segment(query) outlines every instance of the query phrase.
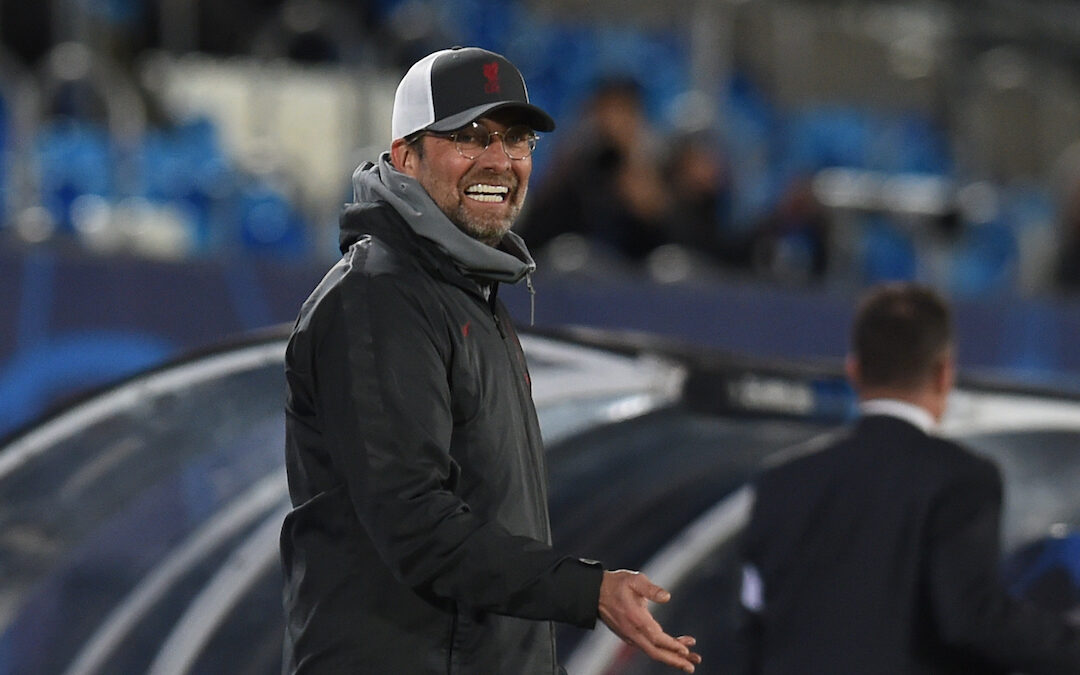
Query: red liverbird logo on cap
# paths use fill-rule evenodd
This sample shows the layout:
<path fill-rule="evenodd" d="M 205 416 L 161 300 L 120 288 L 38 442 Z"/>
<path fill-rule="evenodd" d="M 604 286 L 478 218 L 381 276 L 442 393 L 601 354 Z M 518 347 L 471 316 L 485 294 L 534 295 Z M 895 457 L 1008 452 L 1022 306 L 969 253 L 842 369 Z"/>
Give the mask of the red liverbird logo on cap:
<path fill-rule="evenodd" d="M 483 74 L 486 80 L 484 89 L 485 93 L 500 93 L 500 84 L 498 79 L 499 65 L 498 61 L 494 61 L 483 65 Z"/>

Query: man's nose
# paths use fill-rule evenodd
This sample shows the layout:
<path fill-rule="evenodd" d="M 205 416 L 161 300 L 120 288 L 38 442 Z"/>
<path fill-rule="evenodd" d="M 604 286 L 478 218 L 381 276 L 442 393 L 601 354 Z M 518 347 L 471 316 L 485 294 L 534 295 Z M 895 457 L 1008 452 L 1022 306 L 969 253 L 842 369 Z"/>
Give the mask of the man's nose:
<path fill-rule="evenodd" d="M 491 132 L 489 144 L 477 159 L 477 161 L 482 161 L 487 165 L 505 167 L 509 167 L 512 161 L 507 151 L 504 141 L 503 136 L 501 132 Z"/>
<path fill-rule="evenodd" d="M 497 137 L 501 144 L 502 148 L 504 152 L 509 158 L 510 152 L 506 144 L 506 140 L 503 132 L 491 132 L 490 135 L 493 138 Z"/>

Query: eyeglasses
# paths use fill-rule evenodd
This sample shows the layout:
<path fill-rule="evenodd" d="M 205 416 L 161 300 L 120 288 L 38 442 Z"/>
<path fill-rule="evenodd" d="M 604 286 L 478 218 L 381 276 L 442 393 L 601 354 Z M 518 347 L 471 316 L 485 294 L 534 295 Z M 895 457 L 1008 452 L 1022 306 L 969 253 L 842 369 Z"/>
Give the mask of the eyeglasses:
<path fill-rule="evenodd" d="M 539 137 L 530 127 L 522 125 L 513 126 L 501 132 L 491 131 L 484 126 L 474 121 L 462 128 L 448 133 L 443 133 L 428 131 L 423 133 L 453 140 L 459 155 L 474 161 L 485 152 L 495 136 L 501 136 L 504 153 L 512 160 L 522 160 L 530 156 L 535 148 Z"/>

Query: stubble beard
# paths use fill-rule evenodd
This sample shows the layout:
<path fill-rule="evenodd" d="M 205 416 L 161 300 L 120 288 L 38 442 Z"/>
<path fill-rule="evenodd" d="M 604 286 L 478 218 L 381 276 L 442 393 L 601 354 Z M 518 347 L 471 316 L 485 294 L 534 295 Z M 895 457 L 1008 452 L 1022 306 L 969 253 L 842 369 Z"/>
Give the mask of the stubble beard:
<path fill-rule="evenodd" d="M 471 211 L 467 202 L 469 198 L 459 196 L 454 207 L 443 210 L 448 219 L 469 236 L 490 246 L 497 247 L 505 235 L 512 227 L 521 211 L 527 189 L 519 186 L 512 189 L 508 196 L 510 203 L 509 211 L 505 216 L 487 215 L 479 215 Z"/>
<path fill-rule="evenodd" d="M 503 216 L 492 213 L 485 213 L 482 205 L 477 202 L 474 209 L 464 193 L 467 186 L 477 180 L 475 172 L 463 177 L 455 184 L 438 180 L 432 172 L 422 171 L 415 177 L 438 208 L 454 225 L 468 236 L 493 247 L 497 247 L 516 220 L 522 209 L 527 191 L 527 182 L 519 181 L 516 176 L 504 174 L 504 180 L 499 182 L 508 185 L 510 189 L 507 195 L 508 207 Z M 495 175 L 487 178 L 496 179 Z"/>

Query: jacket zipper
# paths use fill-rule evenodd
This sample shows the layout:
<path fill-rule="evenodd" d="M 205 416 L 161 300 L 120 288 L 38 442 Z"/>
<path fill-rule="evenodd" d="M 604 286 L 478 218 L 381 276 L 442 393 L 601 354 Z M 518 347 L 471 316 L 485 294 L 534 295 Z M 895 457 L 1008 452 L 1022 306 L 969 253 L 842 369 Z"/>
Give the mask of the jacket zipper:
<path fill-rule="evenodd" d="M 505 341 L 507 337 L 507 334 L 503 325 L 494 307 L 493 306 L 489 306 L 490 311 L 495 325 L 503 341 Z"/>
<path fill-rule="evenodd" d="M 515 334 L 512 345 L 509 340 L 510 335 L 500 318 L 497 309 L 497 284 L 492 286 L 492 292 L 489 298 L 489 310 L 501 337 L 504 348 L 516 376 L 516 385 L 519 389 L 519 406 L 523 421 L 527 424 L 530 417 L 530 407 L 525 403 L 526 397 L 531 401 L 531 383 L 528 378 L 527 367 L 522 348 Z M 534 476 L 535 488 L 540 495 L 546 495 L 544 484 L 547 478 L 546 473 L 541 468 L 535 457 L 534 453 L 529 453 Z M 545 518 L 547 525 L 545 535 L 551 537 L 550 522 Z M 546 501 L 540 506 L 546 515 L 548 506 Z M 542 439 L 538 439 L 541 454 L 543 451 Z"/>
<path fill-rule="evenodd" d="M 496 304 L 496 294 L 497 284 L 494 284 L 489 299 L 489 309 L 503 342 L 504 347 L 512 363 L 516 363 L 517 377 L 521 380 L 525 379 L 525 363 L 519 362 L 521 349 L 520 344 L 510 345 L 507 340 L 508 336 L 502 322 L 499 317 Z M 533 473 L 534 487 L 540 495 L 547 494 L 543 487 L 546 476 L 538 464 L 534 452 L 529 453 Z M 551 661 L 556 673 L 560 672 L 558 661 L 554 626 L 548 621 L 548 636 Z M 523 419 L 527 422 L 529 415 L 529 410 L 523 399 L 519 394 L 519 402 Z M 527 284 L 530 294 L 530 300 L 534 299 L 534 291 L 531 281 L 531 275 L 526 275 Z M 550 523 L 545 516 L 546 528 L 545 536 L 551 538 Z M 548 506 L 546 501 L 540 506 L 546 515 Z M 531 397 L 531 386 L 523 395 Z M 516 386 L 521 390 L 523 386 L 521 382 L 517 382 Z M 531 309 L 530 323 L 532 324 L 532 307 Z M 543 452 L 542 445 L 539 451 Z"/>
<path fill-rule="evenodd" d="M 526 284 L 530 297 L 530 326 L 535 326 L 535 290 L 531 278 L 531 271 L 525 274 Z"/>

